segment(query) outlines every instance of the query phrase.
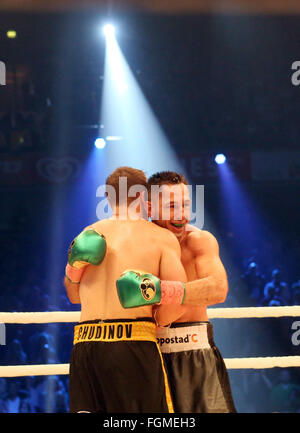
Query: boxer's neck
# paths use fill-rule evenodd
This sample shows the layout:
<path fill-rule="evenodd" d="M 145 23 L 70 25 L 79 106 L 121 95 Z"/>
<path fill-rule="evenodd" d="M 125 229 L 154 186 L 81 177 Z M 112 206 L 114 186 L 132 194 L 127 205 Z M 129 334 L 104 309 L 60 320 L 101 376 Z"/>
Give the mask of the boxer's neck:
<path fill-rule="evenodd" d="M 131 208 L 130 206 L 123 205 L 125 206 L 118 206 L 114 207 L 113 212 L 112 218 L 114 219 L 121 220 L 142 220 L 146 219 L 143 214 L 141 210 L 140 206 L 135 207 Z"/>

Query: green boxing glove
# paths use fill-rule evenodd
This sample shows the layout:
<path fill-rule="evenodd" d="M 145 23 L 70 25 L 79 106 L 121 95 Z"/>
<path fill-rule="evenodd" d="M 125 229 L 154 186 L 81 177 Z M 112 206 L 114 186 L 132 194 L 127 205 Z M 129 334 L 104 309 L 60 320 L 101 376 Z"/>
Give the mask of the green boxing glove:
<path fill-rule="evenodd" d="M 85 267 L 90 264 L 95 265 L 99 265 L 104 259 L 106 252 L 106 241 L 104 236 L 92 229 L 87 229 L 80 233 L 72 242 L 68 250 L 68 261 L 65 272 L 66 275 L 69 280 L 74 283 L 79 284 Z"/>
<path fill-rule="evenodd" d="M 143 271 L 128 270 L 123 272 L 116 282 L 117 290 L 121 305 L 125 308 L 133 308 L 143 306 L 147 306 L 155 304 L 183 304 L 185 292 L 185 287 L 182 282 L 161 280 L 153 274 L 150 274 Z"/>

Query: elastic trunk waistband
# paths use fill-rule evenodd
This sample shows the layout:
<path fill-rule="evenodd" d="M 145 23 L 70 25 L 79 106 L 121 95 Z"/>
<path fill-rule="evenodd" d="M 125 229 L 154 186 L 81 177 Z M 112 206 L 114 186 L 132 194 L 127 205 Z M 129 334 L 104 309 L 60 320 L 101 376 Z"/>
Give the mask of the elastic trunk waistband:
<path fill-rule="evenodd" d="M 106 342 L 129 341 L 152 341 L 156 343 L 156 327 L 154 323 L 151 319 L 145 319 L 141 320 L 139 319 L 127 320 L 121 319 L 116 321 L 111 320 L 107 321 L 96 320 L 92 321 L 82 322 L 78 324 L 74 327 L 74 345 L 81 342 Z"/>
<path fill-rule="evenodd" d="M 173 327 L 165 328 L 157 328 L 157 341 L 162 353 L 169 353 L 186 351 L 211 348 L 214 344 L 213 335 L 213 329 L 211 323 L 207 322 L 193 322 L 195 323 L 183 324 L 173 324 Z M 174 325 L 180 325 L 175 327 Z"/>

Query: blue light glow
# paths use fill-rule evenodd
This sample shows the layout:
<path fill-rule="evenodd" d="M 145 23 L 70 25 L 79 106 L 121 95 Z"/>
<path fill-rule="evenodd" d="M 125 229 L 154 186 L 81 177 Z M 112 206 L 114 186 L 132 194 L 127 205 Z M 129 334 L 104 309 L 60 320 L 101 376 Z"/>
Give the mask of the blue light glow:
<path fill-rule="evenodd" d="M 102 138 L 97 138 L 94 143 L 95 147 L 99 149 L 103 149 L 105 147 L 106 143 L 106 141 Z"/>
<path fill-rule="evenodd" d="M 111 144 L 105 148 L 106 175 L 119 166 L 130 166 L 144 170 L 147 176 L 155 172 L 163 170 L 173 170 L 185 173 L 184 170 L 166 135 L 147 100 L 123 54 L 115 36 L 106 37 L 106 50 L 104 70 L 104 82 L 102 94 L 100 124 L 105 125 L 100 134 Z"/>
<path fill-rule="evenodd" d="M 217 154 L 215 157 L 215 162 L 220 165 L 221 164 L 225 163 L 226 161 L 226 156 L 223 154 Z"/>

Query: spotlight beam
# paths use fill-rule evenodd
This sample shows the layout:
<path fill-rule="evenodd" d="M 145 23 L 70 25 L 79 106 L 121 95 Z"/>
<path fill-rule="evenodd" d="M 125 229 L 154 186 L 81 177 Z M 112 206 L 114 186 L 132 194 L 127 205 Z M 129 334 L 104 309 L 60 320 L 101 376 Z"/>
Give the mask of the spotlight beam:
<path fill-rule="evenodd" d="M 110 24 L 106 24 L 103 28 L 103 32 L 106 38 L 113 38 L 115 35 L 115 28 L 114 26 Z"/>
<path fill-rule="evenodd" d="M 110 137 L 122 137 L 122 146 L 106 146 L 105 150 L 106 160 L 106 169 L 108 173 L 118 166 L 125 165 L 132 166 L 143 170 L 148 174 L 162 170 L 172 170 L 184 172 L 183 168 L 142 91 L 136 79 L 121 50 L 116 37 L 108 36 L 106 40 L 106 48 L 104 74 L 104 81 L 101 106 L 101 124 L 105 125 L 104 134 L 108 142 L 114 141 Z"/>

